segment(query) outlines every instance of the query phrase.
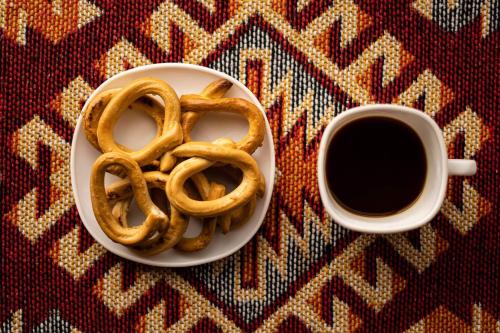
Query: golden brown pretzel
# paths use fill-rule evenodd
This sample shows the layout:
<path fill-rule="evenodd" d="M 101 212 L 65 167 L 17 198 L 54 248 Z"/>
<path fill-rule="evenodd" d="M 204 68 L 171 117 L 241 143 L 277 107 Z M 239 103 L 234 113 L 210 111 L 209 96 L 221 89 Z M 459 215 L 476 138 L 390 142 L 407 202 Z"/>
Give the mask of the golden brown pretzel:
<path fill-rule="evenodd" d="M 120 221 L 122 226 L 129 227 L 127 216 L 131 201 L 134 195 L 132 187 L 128 179 L 123 179 L 112 184 L 106 188 L 106 192 L 108 199 L 113 206 L 112 212 L 115 217 Z M 162 198 L 155 199 L 156 193 L 152 191 L 156 189 L 161 190 L 164 194 L 165 185 L 168 180 L 168 175 L 157 171 L 151 171 L 147 172 L 144 172 L 143 175 L 150 193 L 151 198 L 153 202 L 159 208 L 167 215 L 168 209 L 166 205 L 167 201 L 166 195 Z"/>
<path fill-rule="evenodd" d="M 231 218 L 230 229 L 234 229 L 240 227 L 246 223 L 254 213 L 256 205 L 256 197 L 254 196 L 247 204 L 234 211 L 231 215 Z"/>
<path fill-rule="evenodd" d="M 262 181 L 256 194 L 247 204 L 234 210 L 233 212 L 227 215 L 220 216 L 218 222 L 220 226 L 223 233 L 225 234 L 232 229 L 239 227 L 246 223 L 253 214 L 254 210 L 255 210 L 257 197 L 263 197 L 264 189 L 262 185 L 266 185 L 264 181 Z M 230 179 L 231 183 L 239 184 L 242 179 L 242 175 L 241 171 L 229 165 L 219 166 L 211 168 L 213 171 Z"/>
<path fill-rule="evenodd" d="M 176 208 L 186 214 L 199 217 L 213 217 L 227 214 L 249 202 L 256 193 L 263 180 L 262 176 L 255 160 L 247 152 L 234 148 L 228 147 L 228 139 L 223 140 L 217 140 L 213 143 L 199 142 L 192 142 L 186 143 L 174 149 L 173 153 L 176 157 L 189 158 L 179 164 L 171 171 L 169 182 L 167 183 L 166 190 L 170 203 Z M 243 174 L 242 180 L 238 187 L 230 193 L 219 199 L 204 201 L 194 200 L 188 197 L 183 189 L 184 183 L 192 176 L 214 165 L 218 161 L 226 164 L 230 164 L 242 170 Z"/>
<path fill-rule="evenodd" d="M 99 145 L 104 152 L 119 152 L 125 154 L 137 162 L 140 166 L 148 164 L 176 146 L 182 143 L 182 130 L 180 126 L 180 104 L 175 92 L 166 82 L 152 78 L 145 78 L 143 79 L 138 79 L 119 91 L 114 96 L 108 103 L 101 116 L 97 129 L 97 136 Z M 159 95 L 164 102 L 164 122 L 161 136 L 154 139 L 144 147 L 136 151 L 127 151 L 123 149 L 114 141 L 113 134 L 113 129 L 119 117 L 130 104 L 137 99 L 148 94 Z"/>
<path fill-rule="evenodd" d="M 203 227 L 201 233 L 195 237 L 191 238 L 181 238 L 187 227 L 188 220 L 178 214 L 172 214 L 169 229 L 163 234 L 156 233 L 137 245 L 144 250 L 140 251 L 150 255 L 163 251 L 173 246 L 178 246 L 180 250 L 190 252 L 200 250 L 208 245 L 215 230 L 216 222 L 216 218 L 214 218 L 203 221 Z M 113 202 L 116 202 L 113 208 L 113 213 L 120 221 L 124 227 L 128 227 L 127 214 L 133 194 L 131 185 L 128 180 L 121 180 L 108 187 L 107 191 L 108 199 Z M 225 189 L 223 185 L 212 183 L 211 186 L 202 172 L 193 177 L 193 181 L 196 191 L 204 200 L 218 197 L 224 195 Z M 144 177 L 149 189 L 160 188 L 164 190 L 165 186 L 168 181 L 168 175 L 157 171 L 144 173 Z M 165 213 L 167 209 L 162 209 Z"/>
<path fill-rule="evenodd" d="M 169 219 L 152 201 L 149 195 L 148 189 L 142 171 L 137 163 L 125 154 L 116 152 L 110 152 L 102 155 L 96 160 L 92 168 L 90 183 L 90 188 L 92 205 L 96 219 L 103 231 L 114 241 L 126 245 L 132 245 L 140 243 L 156 231 L 162 233 L 169 225 Z M 146 216 L 146 218 L 142 225 L 135 227 L 125 227 L 113 215 L 105 188 L 104 179 L 106 169 L 112 165 L 118 165 L 125 169 L 139 208 Z"/>
<path fill-rule="evenodd" d="M 262 145 L 265 133 L 265 121 L 261 111 L 253 104 L 243 99 L 237 98 L 219 98 L 211 99 L 201 95 L 190 94 L 181 96 L 180 100 L 181 108 L 183 112 L 182 119 L 182 126 L 184 142 L 188 142 L 192 141 L 190 135 L 191 130 L 199 119 L 207 112 L 224 112 L 238 114 L 244 116 L 247 120 L 249 124 L 249 129 L 247 134 L 243 139 L 236 143 L 236 148 L 243 150 L 251 154 Z"/>
<path fill-rule="evenodd" d="M 134 195 L 130 182 L 126 179 L 115 182 L 106 189 L 108 198 L 111 203 L 115 202 L 111 213 L 118 219 L 123 227 L 129 227 L 128 221 L 127 217 L 131 202 Z M 169 175 L 156 171 L 151 172 L 145 172 L 143 175 L 149 190 L 153 203 L 163 211 L 167 215 L 169 214 L 170 206 L 167 200 L 165 192 L 165 187 Z M 172 214 L 170 221 L 170 227 L 162 233 L 156 232 L 150 235 L 143 241 L 137 244 L 139 246 L 147 246 L 159 241 L 162 236 L 169 230 L 173 230 L 184 223 L 184 219 L 177 221 L 180 216 L 177 214 Z M 155 199 L 155 194 L 160 194 L 160 196 Z M 160 190 L 160 193 L 155 193 L 154 190 Z"/>
<path fill-rule="evenodd" d="M 215 231 L 216 226 L 217 222 L 217 217 L 213 217 L 211 218 L 207 218 L 202 221 L 203 224 L 201 232 L 195 237 L 183 237 L 175 247 L 175 248 L 185 252 L 189 252 L 198 251 L 208 246 Z M 214 182 L 210 186 L 210 190 L 207 197 L 201 199 L 210 200 L 219 198 L 225 195 L 225 186 Z"/>
<path fill-rule="evenodd" d="M 201 93 L 202 96 L 209 98 L 219 98 L 223 97 L 226 92 L 232 87 L 232 83 L 224 79 L 219 79 L 209 84 Z M 175 166 L 176 162 L 176 158 L 170 152 L 166 152 L 162 157 L 160 163 L 159 171 L 165 172 L 169 172 Z M 205 113 L 199 112 L 188 112 L 181 115 L 182 119 L 181 126 L 183 121 L 193 122 L 193 124 Z"/>
<path fill-rule="evenodd" d="M 134 248 L 135 250 L 143 255 L 148 255 L 148 256 L 157 254 L 167 250 L 173 247 L 181 241 L 183 235 L 188 227 L 189 217 L 186 216 L 180 213 L 174 206 L 170 205 L 171 215 L 170 225 L 167 231 L 161 235 L 157 241 L 147 241 Z M 210 184 L 206 177 L 201 173 L 197 173 L 192 179 L 196 192 L 202 199 L 206 199 L 209 195 L 210 191 Z M 201 235 L 202 238 L 207 236 Z M 186 248 L 188 251 L 189 247 Z"/>
<path fill-rule="evenodd" d="M 121 88 L 116 88 L 99 93 L 92 99 L 86 109 L 83 119 L 83 124 L 84 132 L 88 141 L 98 150 L 101 151 L 98 143 L 97 132 L 98 123 L 105 108 L 111 99 Z M 129 108 L 145 113 L 153 119 L 157 128 L 156 137 L 160 136 L 163 130 L 164 116 L 164 111 L 162 105 L 153 98 L 149 96 L 143 96 L 132 103 Z M 118 144 L 123 150 L 130 151 L 128 148 Z"/>
<path fill-rule="evenodd" d="M 204 88 L 200 95 L 204 97 L 212 99 L 216 99 L 224 97 L 228 90 L 232 87 L 232 83 L 229 81 L 225 79 L 219 79 L 212 82 Z"/>
<path fill-rule="evenodd" d="M 127 199 L 119 200 L 114 203 L 112 203 L 112 214 L 120 223 L 124 228 L 128 228 L 129 226 L 127 216 L 130 208 L 131 198 Z"/>

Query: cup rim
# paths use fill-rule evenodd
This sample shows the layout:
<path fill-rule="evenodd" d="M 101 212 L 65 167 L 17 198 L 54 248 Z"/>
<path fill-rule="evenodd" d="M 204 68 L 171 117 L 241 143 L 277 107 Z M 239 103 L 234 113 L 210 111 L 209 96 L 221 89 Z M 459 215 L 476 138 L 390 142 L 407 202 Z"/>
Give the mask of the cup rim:
<path fill-rule="evenodd" d="M 441 130 L 434 120 L 428 115 L 421 111 L 406 106 L 390 104 L 368 104 L 370 105 L 359 106 L 348 110 L 338 115 L 328 124 L 323 133 L 319 148 L 317 166 L 319 191 L 322 203 L 326 211 L 333 219 L 338 224 L 348 229 L 355 231 L 369 233 L 394 233 L 412 230 L 422 226 L 427 223 L 438 213 L 445 198 L 448 175 L 447 160 L 448 160 L 446 147 Z M 438 199 L 423 218 L 407 224 L 395 223 L 378 223 L 377 220 L 383 221 L 383 217 L 376 218 L 368 223 L 363 221 L 347 221 L 340 216 L 333 207 L 332 199 L 327 188 L 325 173 L 325 163 L 327 146 L 330 142 L 333 132 L 338 126 L 337 124 L 346 118 L 369 111 L 408 112 L 425 120 L 431 127 L 436 135 L 441 153 L 441 162 L 443 166 L 440 180 L 438 180 L 434 186 L 439 187 Z"/>

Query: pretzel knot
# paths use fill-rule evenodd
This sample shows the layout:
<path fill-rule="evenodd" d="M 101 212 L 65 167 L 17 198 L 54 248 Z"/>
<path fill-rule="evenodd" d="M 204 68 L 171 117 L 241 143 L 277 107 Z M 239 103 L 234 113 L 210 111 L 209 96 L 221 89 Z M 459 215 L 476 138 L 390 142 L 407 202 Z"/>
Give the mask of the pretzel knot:
<path fill-rule="evenodd" d="M 247 119 L 249 126 L 248 132 L 244 138 L 236 143 L 236 148 L 251 154 L 263 143 L 265 132 L 265 121 L 261 111 L 253 104 L 244 99 L 236 98 L 209 98 L 213 92 L 205 92 L 207 89 L 200 95 L 193 94 L 181 96 L 180 101 L 181 107 L 183 111 L 182 120 L 182 126 L 184 142 L 188 142 L 192 141 L 190 135 L 191 130 L 200 118 L 208 112 L 229 113 L 241 115 Z"/>
<path fill-rule="evenodd" d="M 118 91 L 110 100 L 106 106 L 98 122 L 97 131 L 98 143 L 103 152 L 119 152 L 128 156 L 142 166 L 150 163 L 168 151 L 182 143 L 183 139 L 180 123 L 180 103 L 174 90 L 166 83 L 160 80 L 152 78 L 144 78 L 135 81 Z M 163 128 L 161 136 L 155 138 L 140 150 L 134 151 L 130 151 L 117 144 L 113 137 L 113 130 L 120 116 L 132 102 L 148 94 L 156 95 L 160 96 L 164 103 L 164 115 Z"/>
<path fill-rule="evenodd" d="M 234 148 L 235 144 L 231 140 L 225 139 L 220 139 L 213 142 L 215 143 L 199 142 L 190 142 L 179 146 L 171 153 L 178 158 L 187 158 L 186 160 L 178 164 L 172 171 L 166 187 L 166 193 L 171 204 L 180 211 L 191 216 L 202 217 L 213 217 L 227 214 L 243 206 L 252 200 L 258 192 L 261 192 L 264 187 L 264 179 L 260 172 L 256 162 L 248 153 L 242 150 Z M 212 166 L 218 162 L 229 164 L 242 170 L 242 179 L 240 184 L 231 192 L 217 199 L 201 201 L 190 198 L 186 193 L 184 189 L 184 183 L 192 176 Z"/>
<path fill-rule="evenodd" d="M 143 241 L 149 236 L 156 232 L 163 233 L 169 226 L 169 219 L 151 200 L 146 182 L 139 164 L 127 155 L 117 152 L 110 152 L 102 155 L 96 160 L 93 166 L 91 174 L 90 190 L 92 194 L 91 199 L 95 217 L 100 226 L 107 236 L 116 242 L 127 245 L 134 245 Z M 117 218 L 112 214 L 112 210 L 109 203 L 104 183 L 105 172 L 111 165 L 118 165 L 125 170 L 139 209 L 145 214 L 146 219 L 140 226 L 134 227 L 123 226 Z"/>
<path fill-rule="evenodd" d="M 102 150 L 98 143 L 97 132 L 97 127 L 103 112 L 111 99 L 116 95 L 120 88 L 107 90 L 96 95 L 90 102 L 86 109 L 83 119 L 83 124 L 84 132 L 88 141 L 98 150 L 102 152 Z M 164 120 L 164 108 L 160 103 L 150 96 L 143 96 L 132 102 L 129 106 L 130 109 L 136 110 L 149 116 L 152 118 L 156 125 L 157 129 L 155 137 L 160 137 L 163 130 Z M 130 149 L 119 144 L 120 148 L 126 151 L 130 151 Z"/>

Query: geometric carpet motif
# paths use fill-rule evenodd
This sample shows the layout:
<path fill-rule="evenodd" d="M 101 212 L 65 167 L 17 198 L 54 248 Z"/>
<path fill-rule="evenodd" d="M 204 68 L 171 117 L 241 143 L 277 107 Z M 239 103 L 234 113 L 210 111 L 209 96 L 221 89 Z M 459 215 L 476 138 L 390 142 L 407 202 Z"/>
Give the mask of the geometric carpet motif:
<path fill-rule="evenodd" d="M 500 332 L 500 1 L 420 0 L 357 1 L 299 0 L 230 1 L 214 0 L 153 0 L 120 3 L 106 0 L 0 1 L 0 114 L 1 118 L 0 157 L 1 222 L 0 237 L 0 332 L 161 332 L 256 331 L 355 332 Z M 82 105 L 104 80 L 132 67 L 161 62 L 189 62 L 226 72 L 250 88 L 263 104 L 273 132 L 277 167 L 273 198 L 262 228 L 244 248 L 226 259 L 198 267 L 179 269 L 158 269 L 129 262 L 110 253 L 92 239 L 82 224 L 72 197 L 69 168 L 70 142 Z M 475 159 L 479 171 L 474 177 L 451 177 L 443 206 L 432 222 L 415 231 L 391 235 L 361 234 L 344 230 L 327 216 L 320 202 L 316 171 L 317 148 L 326 124 L 335 116 L 352 107 L 375 102 L 409 105 L 431 115 L 443 131 L 449 158 Z"/>

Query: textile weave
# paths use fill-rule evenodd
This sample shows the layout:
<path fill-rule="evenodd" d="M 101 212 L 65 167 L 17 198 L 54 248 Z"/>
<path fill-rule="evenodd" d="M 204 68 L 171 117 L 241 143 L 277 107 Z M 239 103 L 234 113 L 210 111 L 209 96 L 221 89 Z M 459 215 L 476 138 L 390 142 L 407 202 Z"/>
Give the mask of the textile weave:
<path fill-rule="evenodd" d="M 269 0 L 258 1 L 214 0 L 184 1 L 39 0 L 0 0 L 1 217 L 0 332 L 66 332 L 181 331 L 404 332 L 500 332 L 500 146 L 500 0 L 389 0 L 385 1 Z M 161 62 L 187 62 L 220 70 L 238 79 L 253 91 L 265 108 L 274 135 L 277 169 L 273 198 L 263 226 L 249 244 L 231 257 L 211 264 L 185 269 L 158 269 L 139 265 L 112 255 L 94 241 L 80 221 L 71 190 L 69 161 L 72 133 L 84 102 L 105 79 L 132 67 Z M 359 234 L 342 229 L 326 215 L 319 198 L 316 170 L 318 147 L 324 127 L 334 116 L 354 106 L 377 102 L 410 105 L 430 115 L 442 129 L 450 158 L 476 159 L 479 173 L 472 177 L 450 177 L 443 208 L 432 222 L 413 232 L 390 235 Z"/>

